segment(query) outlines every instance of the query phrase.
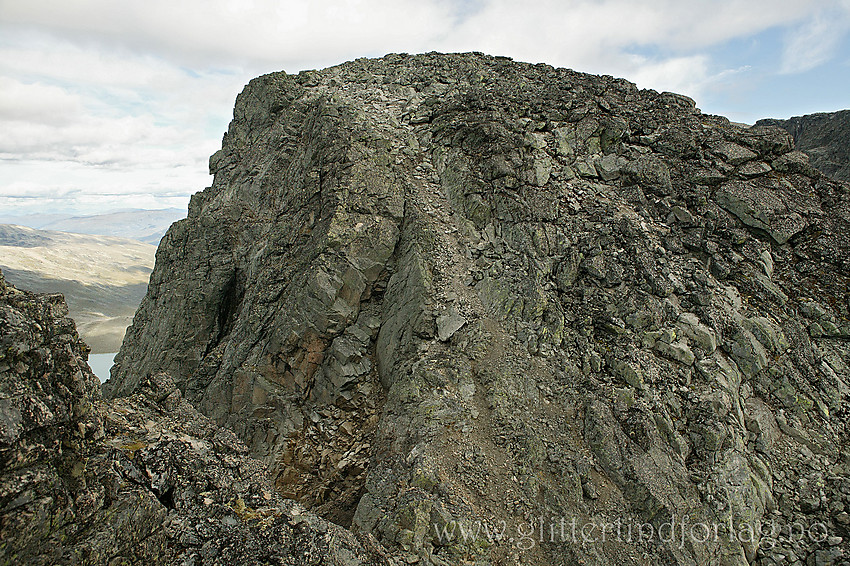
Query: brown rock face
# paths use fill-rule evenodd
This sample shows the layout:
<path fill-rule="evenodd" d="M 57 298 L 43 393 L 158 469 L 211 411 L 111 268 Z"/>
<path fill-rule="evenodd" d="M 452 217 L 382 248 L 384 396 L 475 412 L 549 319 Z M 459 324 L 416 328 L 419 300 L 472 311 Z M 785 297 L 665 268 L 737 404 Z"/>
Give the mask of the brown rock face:
<path fill-rule="evenodd" d="M 739 127 L 720 117 L 703 115 L 686 96 L 639 90 L 627 81 L 474 54 L 431 54 L 356 61 L 325 70 L 258 77 L 240 94 L 222 149 L 210 158 L 214 185 L 193 197 L 187 219 L 174 224 L 162 242 L 148 291 L 123 345 L 105 393 L 114 398 L 137 393 L 151 376 L 168 371 L 183 398 L 240 438 L 267 464 L 278 490 L 319 514 L 425 564 L 770 564 L 794 556 L 807 563 L 835 563 L 847 549 L 847 525 L 835 518 L 848 502 L 847 442 L 850 233 L 849 187 L 817 174 L 778 127 Z"/>

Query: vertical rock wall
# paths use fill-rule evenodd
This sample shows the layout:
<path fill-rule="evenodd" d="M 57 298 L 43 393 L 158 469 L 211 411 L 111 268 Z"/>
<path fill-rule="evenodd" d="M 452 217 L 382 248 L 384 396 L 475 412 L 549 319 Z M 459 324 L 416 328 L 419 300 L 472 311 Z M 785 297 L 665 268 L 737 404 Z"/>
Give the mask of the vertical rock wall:
<path fill-rule="evenodd" d="M 686 96 L 640 90 L 626 81 L 485 56 L 428 54 L 356 61 L 326 70 L 261 76 L 240 93 L 222 149 L 210 158 L 214 185 L 193 197 L 188 218 L 174 225 L 161 244 L 148 292 L 128 333 L 105 391 L 112 396 L 130 394 L 148 374 L 170 371 L 183 395 L 218 423 L 234 430 L 269 467 L 280 491 L 338 523 L 366 533 L 427 563 L 767 564 L 780 554 L 829 563 L 845 551 L 847 489 L 848 297 L 850 206 L 848 187 L 819 176 L 779 128 L 741 128 L 720 117 L 703 115 Z M 601 525 L 652 528 L 654 536 L 619 535 L 597 536 Z M 790 525 L 823 529 L 825 537 L 784 536 Z M 678 542 L 658 535 L 678 521 L 689 529 Z"/>
<path fill-rule="evenodd" d="M 781 127 L 790 133 L 797 149 L 806 153 L 811 159 L 811 164 L 822 172 L 836 179 L 850 182 L 850 109 L 836 112 L 812 114 L 790 118 L 786 120 L 768 119 L 760 120 L 757 125 L 773 125 Z"/>

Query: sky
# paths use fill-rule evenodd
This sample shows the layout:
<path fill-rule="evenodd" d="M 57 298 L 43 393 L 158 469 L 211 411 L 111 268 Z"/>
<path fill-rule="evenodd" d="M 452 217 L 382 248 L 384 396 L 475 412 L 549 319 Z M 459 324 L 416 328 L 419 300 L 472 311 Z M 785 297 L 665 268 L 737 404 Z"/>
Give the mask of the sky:
<path fill-rule="evenodd" d="M 850 108 L 850 0 L 351 0 L 343 1 L 239 0 L 0 0 L 0 214 L 95 214 L 121 208 L 186 208 L 190 195 L 211 184 L 207 157 L 220 148 L 237 94 L 251 78 L 269 72 L 322 68 L 360 57 L 378 57 L 388 53 L 477 51 L 586 72 L 624 77 L 641 87 L 687 94 L 706 113 L 723 115 L 734 121 L 752 123 L 765 116 L 778 118 Z"/>

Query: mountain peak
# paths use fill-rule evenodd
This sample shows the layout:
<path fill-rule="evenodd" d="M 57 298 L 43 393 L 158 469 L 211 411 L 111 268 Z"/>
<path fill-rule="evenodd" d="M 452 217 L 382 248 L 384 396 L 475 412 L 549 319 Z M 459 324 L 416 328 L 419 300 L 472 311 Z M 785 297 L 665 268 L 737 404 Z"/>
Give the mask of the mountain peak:
<path fill-rule="evenodd" d="M 779 127 L 744 127 L 701 113 L 687 96 L 639 89 L 627 81 L 482 55 L 429 53 L 357 60 L 324 70 L 259 76 L 239 96 L 222 148 L 209 159 L 214 184 L 191 199 L 188 218 L 175 224 L 161 243 L 148 292 L 126 336 L 106 391 L 109 396 L 132 395 L 150 375 L 168 372 L 184 397 L 218 424 L 232 429 L 268 467 L 278 490 L 331 521 L 377 537 L 383 544 L 425 564 L 504 563 L 752 564 L 772 554 L 777 532 L 797 520 L 804 529 L 823 527 L 835 545 L 799 541 L 793 551 L 827 560 L 845 549 L 844 527 L 829 516 L 848 479 L 846 445 L 848 290 L 848 188 L 819 174 Z M 583 533 L 615 524 L 654 531 L 647 539 L 569 537 L 571 523 Z M 685 520 L 682 544 L 659 538 L 661 527 Z"/>

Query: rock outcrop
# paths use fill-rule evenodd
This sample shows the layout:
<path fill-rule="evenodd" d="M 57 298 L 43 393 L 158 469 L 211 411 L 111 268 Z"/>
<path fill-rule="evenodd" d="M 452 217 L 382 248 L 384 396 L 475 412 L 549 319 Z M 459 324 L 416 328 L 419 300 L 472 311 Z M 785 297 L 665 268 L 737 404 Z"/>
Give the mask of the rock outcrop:
<path fill-rule="evenodd" d="M 358 539 L 346 531 L 319 518 L 276 493 L 262 463 L 250 457 L 246 446 L 230 431 L 218 427 L 188 404 L 166 374 L 145 378 L 133 396 L 106 402 L 101 399 L 100 384 L 86 363 L 87 347 L 79 338 L 61 295 L 36 295 L 6 285 L 0 273 L 0 518 L 0 564 L 54 565 L 59 564 L 113 565 L 124 564 L 300 564 L 388 564 L 389 554 L 368 536 Z"/>
<path fill-rule="evenodd" d="M 192 198 L 188 218 L 173 225 L 162 242 L 146 296 L 126 337 L 105 391 L 109 397 L 137 396 L 160 371 L 172 376 L 180 395 L 220 426 L 233 430 L 268 467 L 279 492 L 326 518 L 425 564 L 834 564 L 848 555 L 850 488 L 848 441 L 850 222 L 849 187 L 820 175 L 778 127 L 742 127 L 700 112 L 688 97 L 639 89 L 624 80 L 475 54 L 392 55 L 294 75 L 275 73 L 254 79 L 239 96 L 222 148 L 210 160 L 214 184 Z"/>
<path fill-rule="evenodd" d="M 791 118 L 786 120 L 766 119 L 757 122 L 756 126 L 779 126 L 790 133 L 797 149 L 807 154 L 811 161 L 811 165 L 827 175 L 850 183 L 850 109 L 831 113 L 819 113 Z"/>

